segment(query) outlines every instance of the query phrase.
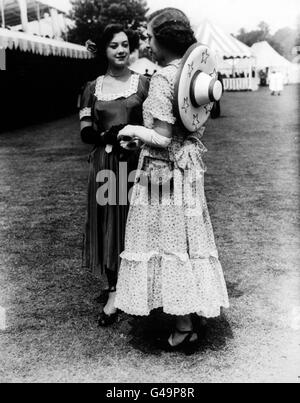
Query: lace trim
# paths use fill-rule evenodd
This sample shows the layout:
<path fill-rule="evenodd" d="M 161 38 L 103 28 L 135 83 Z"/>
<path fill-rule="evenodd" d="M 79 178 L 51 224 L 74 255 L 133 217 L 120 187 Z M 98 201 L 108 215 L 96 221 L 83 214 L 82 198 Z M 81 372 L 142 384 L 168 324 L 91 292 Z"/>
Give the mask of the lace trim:
<path fill-rule="evenodd" d="M 144 117 L 145 125 L 146 127 L 150 127 L 152 128 L 154 124 L 154 120 L 156 119 L 167 123 L 171 125 L 175 125 L 177 119 L 174 117 L 170 116 L 166 116 L 165 114 L 148 110 L 144 110 Z"/>
<path fill-rule="evenodd" d="M 81 120 L 86 117 L 91 117 L 92 115 L 92 109 L 88 107 L 85 108 L 82 109 L 82 111 L 81 109 L 79 113 L 80 119 Z"/>
<path fill-rule="evenodd" d="M 103 94 L 102 91 L 104 76 L 100 76 L 97 80 L 95 90 L 95 95 L 98 101 L 110 101 L 122 98 L 128 98 L 133 95 L 137 93 L 139 84 L 139 75 L 137 74 L 132 74 L 131 79 L 131 81 L 129 89 L 123 92 L 116 94 Z"/>

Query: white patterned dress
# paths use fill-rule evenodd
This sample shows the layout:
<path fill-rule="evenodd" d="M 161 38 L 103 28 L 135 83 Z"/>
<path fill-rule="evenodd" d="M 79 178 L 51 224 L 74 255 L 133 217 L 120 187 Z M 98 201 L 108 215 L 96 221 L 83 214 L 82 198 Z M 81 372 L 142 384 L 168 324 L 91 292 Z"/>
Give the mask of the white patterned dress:
<path fill-rule="evenodd" d="M 204 192 L 204 180 L 205 166 L 202 159 L 203 154 L 206 150 L 200 139 L 204 132 L 204 128 L 190 138 L 176 122 L 173 110 L 176 75 L 180 64 L 180 59 L 154 75 L 151 81 L 149 94 L 144 104 L 144 125 L 152 130 L 155 118 L 173 125 L 173 135 L 171 145 L 166 149 L 160 149 L 145 145 L 140 156 L 138 172 L 133 190 L 126 230 L 125 250 L 121 256 L 122 260 L 118 278 L 116 301 L 116 307 L 129 314 L 140 316 L 148 316 L 153 309 L 162 308 L 166 314 L 181 316 L 195 313 L 206 318 L 219 317 L 221 307 L 228 308 L 229 304 L 225 281 L 216 246 Z M 150 174 L 152 178 L 160 177 L 165 184 L 164 178 L 173 177 L 167 188 L 172 191 L 163 191 L 161 185 L 159 192 L 157 187 L 149 194 L 149 188 L 144 181 Z"/>

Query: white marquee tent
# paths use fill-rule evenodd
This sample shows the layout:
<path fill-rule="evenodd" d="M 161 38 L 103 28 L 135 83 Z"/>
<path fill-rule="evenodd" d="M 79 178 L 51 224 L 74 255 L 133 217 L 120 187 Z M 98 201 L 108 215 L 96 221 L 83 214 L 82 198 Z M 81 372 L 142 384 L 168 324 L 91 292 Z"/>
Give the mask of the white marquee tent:
<path fill-rule="evenodd" d="M 251 58 L 252 54 L 251 50 L 249 47 L 238 40 L 231 35 L 227 33 L 218 26 L 212 23 L 211 21 L 205 20 L 200 25 L 196 33 L 196 37 L 198 41 L 211 48 L 219 58 L 221 60 L 227 59 L 242 58 Z"/>
<path fill-rule="evenodd" d="M 291 63 L 277 52 L 276 50 L 272 48 L 270 44 L 266 40 L 261 42 L 255 43 L 252 47 L 252 51 L 256 60 L 256 64 L 258 68 L 284 68 L 288 67 Z"/>
<path fill-rule="evenodd" d="M 280 71 L 283 73 L 285 79 L 285 83 L 300 83 L 300 73 L 299 66 L 289 61 L 282 56 L 274 49 L 271 46 L 267 41 L 263 41 L 256 43 L 252 46 L 252 51 L 255 58 L 257 69 L 262 70 L 269 69 L 269 71 L 275 70 Z"/>
<path fill-rule="evenodd" d="M 227 77 L 224 81 L 225 89 L 230 90 L 251 90 L 256 89 L 255 80 L 252 79 L 252 69 L 254 66 L 254 61 L 251 49 L 218 26 L 207 20 L 205 20 L 200 25 L 196 31 L 196 37 L 199 42 L 210 47 L 217 57 L 218 66 L 218 70 Z M 241 74 L 243 78 L 239 77 Z"/>

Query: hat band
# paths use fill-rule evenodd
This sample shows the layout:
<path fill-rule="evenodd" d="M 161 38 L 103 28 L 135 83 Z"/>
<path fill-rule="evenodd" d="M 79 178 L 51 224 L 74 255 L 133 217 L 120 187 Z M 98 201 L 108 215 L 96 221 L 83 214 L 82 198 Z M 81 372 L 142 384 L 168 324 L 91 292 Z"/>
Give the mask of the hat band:
<path fill-rule="evenodd" d="M 215 102 L 214 90 L 217 79 L 212 77 L 200 70 L 198 70 L 194 75 L 191 81 L 190 90 L 190 98 L 193 106 L 197 108 L 210 102 Z M 198 101 L 195 95 L 200 92 L 199 88 L 199 84 L 204 86 L 201 88 L 201 97 L 200 95 Z M 203 75 L 203 79 L 201 83 L 199 82 L 201 73 Z M 199 103 L 199 99 L 201 100 Z"/>

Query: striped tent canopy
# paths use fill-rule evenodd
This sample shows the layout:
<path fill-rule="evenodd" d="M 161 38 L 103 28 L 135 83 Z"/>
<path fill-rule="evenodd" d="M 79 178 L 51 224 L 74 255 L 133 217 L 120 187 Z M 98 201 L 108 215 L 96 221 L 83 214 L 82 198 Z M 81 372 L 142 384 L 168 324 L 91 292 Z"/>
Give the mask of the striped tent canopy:
<path fill-rule="evenodd" d="M 30 52 L 46 56 L 59 56 L 80 59 L 89 59 L 93 57 L 84 46 L 57 40 L 45 38 L 24 33 L 0 28 L 0 49 L 8 49 L 12 50 L 15 49 L 26 52 Z"/>
<path fill-rule="evenodd" d="M 252 58 L 252 53 L 251 48 L 241 42 L 232 36 L 233 35 L 228 34 L 219 27 L 206 19 L 199 27 L 196 33 L 196 37 L 199 42 L 209 47 L 218 57 L 219 61 L 228 59 L 245 58 Z"/>

